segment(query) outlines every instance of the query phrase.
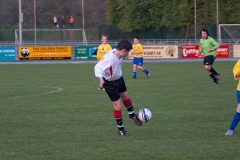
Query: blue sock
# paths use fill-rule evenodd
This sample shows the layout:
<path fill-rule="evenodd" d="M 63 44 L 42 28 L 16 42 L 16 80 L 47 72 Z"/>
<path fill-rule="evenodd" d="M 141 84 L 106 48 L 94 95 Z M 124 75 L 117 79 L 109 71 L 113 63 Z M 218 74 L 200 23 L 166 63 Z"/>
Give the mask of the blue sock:
<path fill-rule="evenodd" d="M 144 68 L 143 69 L 142 71 L 147 74 L 150 72 Z"/>
<path fill-rule="evenodd" d="M 235 128 L 238 124 L 240 120 L 240 113 L 236 112 L 236 113 L 233 118 L 229 129 L 234 130 Z"/>
<path fill-rule="evenodd" d="M 137 74 L 136 70 L 133 70 L 133 78 L 136 78 L 136 74 Z"/>

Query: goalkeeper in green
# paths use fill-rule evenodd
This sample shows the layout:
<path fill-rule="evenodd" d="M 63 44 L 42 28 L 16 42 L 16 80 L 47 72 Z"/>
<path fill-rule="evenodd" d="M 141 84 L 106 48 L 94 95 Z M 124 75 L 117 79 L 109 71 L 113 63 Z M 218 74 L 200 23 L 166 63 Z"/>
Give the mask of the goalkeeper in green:
<path fill-rule="evenodd" d="M 209 33 L 206 29 L 202 29 L 200 33 L 200 34 L 202 38 L 200 40 L 200 49 L 199 47 L 200 53 L 204 55 L 204 59 L 203 63 L 206 70 L 213 81 L 213 84 L 219 84 L 220 77 L 220 73 L 215 70 L 212 66 L 216 57 L 216 51 L 219 46 L 218 42 L 216 42 L 213 38 L 209 37 Z"/>

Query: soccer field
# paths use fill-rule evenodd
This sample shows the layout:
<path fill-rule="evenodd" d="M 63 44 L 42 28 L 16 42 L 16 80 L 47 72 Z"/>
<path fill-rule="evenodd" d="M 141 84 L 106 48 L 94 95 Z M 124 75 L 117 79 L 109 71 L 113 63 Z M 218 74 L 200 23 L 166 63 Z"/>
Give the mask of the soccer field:
<path fill-rule="evenodd" d="M 62 159 L 97 160 L 140 160 L 179 159 L 201 160 L 222 159 L 226 160 L 233 159 L 239 159 L 239 145 L 240 129 L 236 128 L 234 136 L 228 137 L 224 135 L 228 128 L 236 109 L 237 104 L 235 96 L 237 81 L 233 80 L 232 70 L 235 62 L 215 62 L 214 68 L 221 73 L 220 85 L 214 85 L 204 69 L 202 62 L 173 63 L 166 62 L 162 63 L 145 63 L 144 66 L 151 71 L 151 77 L 147 80 L 144 74 L 138 70 L 137 79 L 132 79 L 132 63 L 123 63 L 123 72 L 129 95 L 132 99 L 135 112 L 144 107 L 149 108 L 152 112 L 153 116 L 151 120 L 140 127 L 134 124 L 132 120 L 128 118 L 127 111 L 123 107 L 123 122 L 128 133 L 127 137 L 118 136 L 116 123 L 113 114 L 113 107 L 105 91 L 97 90 L 99 83 L 98 79 L 94 77 L 93 64 L 46 64 L 0 65 L 0 159 L 12 159 L 25 160 L 29 159 L 40 160 Z"/>

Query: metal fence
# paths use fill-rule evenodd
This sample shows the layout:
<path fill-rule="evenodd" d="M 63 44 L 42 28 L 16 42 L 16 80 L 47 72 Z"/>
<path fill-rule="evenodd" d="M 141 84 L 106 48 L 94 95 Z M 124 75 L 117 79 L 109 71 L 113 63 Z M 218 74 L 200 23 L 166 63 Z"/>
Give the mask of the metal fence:
<path fill-rule="evenodd" d="M 182 45 L 193 44 L 197 44 L 199 43 L 199 39 L 141 39 L 141 44 L 144 45 L 177 45 L 181 46 Z M 66 45 L 71 46 L 82 45 L 86 45 L 85 42 L 81 41 L 69 41 L 67 40 L 63 41 L 59 41 L 55 40 L 57 41 L 37 41 L 37 44 L 35 44 L 35 41 L 24 41 L 23 40 L 22 45 L 28 46 L 41 45 Z M 14 41 L 0 41 L 0 46 L 17 46 L 16 42 Z M 231 39 L 222 39 L 221 45 L 222 44 L 229 44 L 227 45 L 239 44 L 239 42 L 235 42 Z M 99 41 L 93 40 L 88 40 L 87 43 L 87 45 L 98 45 L 101 43 L 100 39 Z M 107 42 L 111 45 L 117 45 L 119 41 L 120 40 L 110 40 Z M 131 40 L 132 42 L 132 39 Z"/>
<path fill-rule="evenodd" d="M 144 45 L 178 45 L 178 49 L 179 57 L 181 57 L 181 46 L 184 45 L 190 45 L 197 44 L 199 43 L 199 39 L 195 40 L 196 39 L 141 39 L 141 44 Z M 81 41 L 38 41 L 38 43 L 36 45 L 34 41 L 23 41 L 22 44 L 22 46 L 72 46 L 74 49 L 74 46 L 84 46 L 86 45 L 85 42 Z M 236 44 L 232 39 L 222 39 L 222 43 L 220 44 L 225 44 L 229 45 L 230 49 L 230 56 L 228 57 L 232 58 L 233 56 L 233 45 Z M 17 44 L 13 41 L 3 41 L 5 42 L 0 41 L 0 47 L 15 46 L 17 51 L 18 48 L 18 44 Z M 87 45 L 92 46 L 98 46 L 101 42 L 102 41 L 97 41 L 89 40 Z M 110 40 L 108 41 L 110 45 L 114 45 L 116 46 L 118 44 L 119 40 Z"/>
<path fill-rule="evenodd" d="M 142 39 L 190 39 L 195 38 L 195 29 L 194 26 L 189 26 L 177 28 L 175 29 L 164 27 L 158 30 L 155 28 L 149 28 L 145 30 L 141 31 L 138 31 L 134 30 L 130 32 L 126 32 L 122 31 L 116 26 L 86 26 L 85 28 L 86 36 L 87 40 L 96 40 L 100 39 L 102 34 L 107 34 L 109 40 L 129 39 L 133 39 L 133 37 L 138 36 Z M 14 41 L 14 37 L 15 37 L 14 33 L 16 29 L 20 29 L 17 27 L 6 27 L 0 26 L 0 41 Z M 217 30 L 216 25 L 207 25 L 203 26 L 201 25 L 197 25 L 196 30 L 199 33 L 201 29 L 204 28 L 208 29 L 210 33 L 211 37 L 216 38 Z M 38 26 L 37 29 L 40 30 L 53 30 L 47 26 Z M 43 37 L 43 39 L 47 39 L 45 38 L 47 37 L 40 34 L 38 37 Z M 29 37 L 30 38 L 25 40 L 31 41 L 32 36 L 29 36 Z M 196 34 L 196 38 L 200 38 L 199 34 Z M 24 27 L 23 29 L 30 29 L 32 28 L 28 28 Z M 48 39 L 52 41 L 52 36 Z M 230 37 L 223 37 L 221 38 L 226 38 L 228 39 Z M 29 38 L 26 35 L 25 38 Z M 77 29 L 76 27 L 73 29 Z M 58 29 L 56 30 L 60 30 L 62 29 Z"/>

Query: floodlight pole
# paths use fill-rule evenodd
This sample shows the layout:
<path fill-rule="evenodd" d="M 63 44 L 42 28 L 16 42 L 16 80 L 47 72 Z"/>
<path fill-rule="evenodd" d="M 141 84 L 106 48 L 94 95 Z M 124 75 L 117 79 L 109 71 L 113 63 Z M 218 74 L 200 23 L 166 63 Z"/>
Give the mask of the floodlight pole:
<path fill-rule="evenodd" d="M 19 0 L 19 46 L 22 45 L 22 27 L 23 19 L 22 6 L 22 2 L 23 1 Z"/>
<path fill-rule="evenodd" d="M 35 46 L 36 44 L 36 0 L 34 0 L 34 28 L 35 42 Z"/>
<path fill-rule="evenodd" d="M 82 31 L 83 43 L 84 41 L 84 30 L 85 32 L 84 27 L 85 27 L 84 24 L 85 23 L 84 20 L 84 1 L 82 0 L 82 21 L 83 33 Z"/>
<path fill-rule="evenodd" d="M 194 0 L 194 19 L 195 23 L 194 21 L 195 25 L 195 44 L 196 42 L 196 0 Z"/>
<path fill-rule="evenodd" d="M 217 38 L 220 43 L 219 33 L 219 29 L 218 25 L 219 27 L 218 14 L 218 0 L 216 0 L 216 22 L 217 34 Z"/>

